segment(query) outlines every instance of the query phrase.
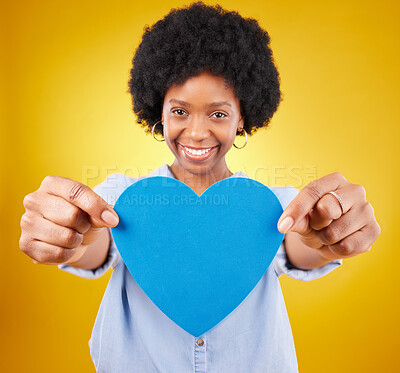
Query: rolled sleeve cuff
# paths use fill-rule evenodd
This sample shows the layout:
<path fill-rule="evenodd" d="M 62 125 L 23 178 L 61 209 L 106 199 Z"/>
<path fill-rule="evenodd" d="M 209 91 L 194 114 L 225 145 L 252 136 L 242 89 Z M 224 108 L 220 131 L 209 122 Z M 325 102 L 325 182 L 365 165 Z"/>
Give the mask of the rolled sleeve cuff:
<path fill-rule="evenodd" d="M 321 267 L 315 268 L 308 270 L 298 268 L 292 265 L 288 260 L 286 252 L 283 247 L 285 245 L 281 244 L 281 246 L 274 260 L 275 272 L 279 278 L 283 273 L 287 274 L 291 278 L 303 281 L 310 281 L 324 276 L 332 271 L 341 265 L 342 265 L 342 259 L 337 259 L 330 262 Z"/>
<path fill-rule="evenodd" d="M 110 268 L 114 269 L 120 260 L 120 256 L 110 231 L 110 237 L 111 237 L 109 250 L 108 251 L 108 255 L 105 262 L 99 267 L 91 270 L 88 269 L 76 268 L 66 264 L 61 264 L 57 267 L 62 270 L 70 273 L 77 276 L 88 279 L 96 279 L 104 275 Z"/>

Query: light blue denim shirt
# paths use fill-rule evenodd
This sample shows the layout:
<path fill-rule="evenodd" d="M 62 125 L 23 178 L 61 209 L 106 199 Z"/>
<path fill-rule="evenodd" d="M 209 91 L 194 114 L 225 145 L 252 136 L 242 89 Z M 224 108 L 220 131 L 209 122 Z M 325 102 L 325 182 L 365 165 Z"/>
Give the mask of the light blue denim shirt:
<path fill-rule="evenodd" d="M 113 271 L 98 312 L 89 342 L 90 354 L 97 372 L 112 373 L 126 373 L 130 372 L 147 373 L 221 373 L 228 372 L 259 373 L 264 372 L 275 373 L 291 373 L 298 372 L 298 367 L 292 332 L 279 281 L 279 277 L 284 273 L 295 279 L 309 281 L 325 275 L 342 264 L 342 260 L 335 260 L 322 267 L 310 270 L 301 270 L 290 265 L 287 260 L 284 240 L 271 264 L 257 285 L 239 306 L 218 324 L 200 337 L 196 338 L 181 328 L 165 315 L 145 294 L 131 275 L 120 256 L 112 238 L 108 258 L 102 266 L 93 270 L 78 269 L 64 264 L 57 266 L 63 270 L 87 279 L 97 279 L 112 267 Z M 121 194 L 129 185 L 144 177 L 160 175 L 175 178 L 168 165 L 164 164 L 152 173 L 138 178 L 131 178 L 121 174 L 111 174 L 100 184 L 94 188 L 95 192 L 113 206 Z M 293 187 L 270 187 L 285 209 L 299 191 Z M 238 172 L 230 177 L 249 177 L 242 172 Z"/>

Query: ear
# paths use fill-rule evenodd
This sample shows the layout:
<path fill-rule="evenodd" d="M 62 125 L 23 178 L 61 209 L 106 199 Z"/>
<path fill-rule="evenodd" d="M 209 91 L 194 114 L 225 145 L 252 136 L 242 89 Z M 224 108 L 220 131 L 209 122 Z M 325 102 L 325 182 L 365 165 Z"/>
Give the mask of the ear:
<path fill-rule="evenodd" d="M 237 132 L 241 132 L 242 129 L 243 131 L 244 127 L 244 117 L 241 115 L 239 120 L 237 128 Z"/>

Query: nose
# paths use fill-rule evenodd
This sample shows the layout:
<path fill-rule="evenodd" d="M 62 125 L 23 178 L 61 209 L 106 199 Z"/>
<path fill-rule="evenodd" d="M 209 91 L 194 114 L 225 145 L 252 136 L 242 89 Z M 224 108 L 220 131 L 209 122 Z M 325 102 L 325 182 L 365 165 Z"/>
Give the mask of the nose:
<path fill-rule="evenodd" d="M 193 142 L 200 142 L 205 139 L 209 137 L 209 130 L 206 121 L 205 121 L 200 118 L 195 118 L 187 125 L 186 132 L 187 136 L 190 137 Z"/>

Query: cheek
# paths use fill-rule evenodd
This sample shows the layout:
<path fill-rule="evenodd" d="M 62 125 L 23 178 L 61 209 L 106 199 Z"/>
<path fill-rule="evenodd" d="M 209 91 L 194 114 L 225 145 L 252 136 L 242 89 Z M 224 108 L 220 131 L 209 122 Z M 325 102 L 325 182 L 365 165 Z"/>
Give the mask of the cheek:
<path fill-rule="evenodd" d="M 177 126 L 168 125 L 164 125 L 164 135 L 166 139 L 167 140 L 174 141 L 178 136 L 179 132 L 178 128 L 175 127 Z"/>
<path fill-rule="evenodd" d="M 178 151 L 176 142 L 175 142 L 179 136 L 180 132 L 178 128 L 174 128 L 173 126 L 166 126 L 164 129 L 164 137 L 167 145 L 172 152 L 175 153 Z"/>
<path fill-rule="evenodd" d="M 216 133 L 218 140 L 224 148 L 230 148 L 235 140 L 235 137 L 236 133 L 233 129 L 229 127 L 224 129 L 226 130 Z"/>

